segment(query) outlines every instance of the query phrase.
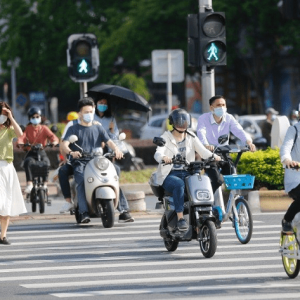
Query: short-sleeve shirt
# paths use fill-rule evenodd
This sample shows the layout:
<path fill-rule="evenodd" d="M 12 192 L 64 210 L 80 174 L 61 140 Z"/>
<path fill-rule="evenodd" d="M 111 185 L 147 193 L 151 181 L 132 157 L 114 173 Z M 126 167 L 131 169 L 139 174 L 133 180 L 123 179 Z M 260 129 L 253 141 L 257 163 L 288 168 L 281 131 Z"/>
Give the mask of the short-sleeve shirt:
<path fill-rule="evenodd" d="M 78 141 L 75 143 L 83 149 L 85 153 L 92 153 L 95 148 L 97 148 L 101 147 L 101 143 L 103 142 L 105 143 L 110 139 L 107 133 L 103 127 L 96 124 L 94 124 L 91 126 L 83 126 L 79 124 L 75 124 L 68 129 L 63 139 L 64 141 L 68 140 L 71 135 L 75 135 L 78 137 Z M 80 150 L 74 144 L 70 144 L 69 146 L 71 150 L 76 151 Z"/>
<path fill-rule="evenodd" d="M 4 128 L 0 130 L 0 160 L 5 160 L 9 163 L 11 163 L 13 160 L 13 146 L 12 139 L 16 137 L 16 134 L 13 128 L 11 127 L 7 128 Z"/>

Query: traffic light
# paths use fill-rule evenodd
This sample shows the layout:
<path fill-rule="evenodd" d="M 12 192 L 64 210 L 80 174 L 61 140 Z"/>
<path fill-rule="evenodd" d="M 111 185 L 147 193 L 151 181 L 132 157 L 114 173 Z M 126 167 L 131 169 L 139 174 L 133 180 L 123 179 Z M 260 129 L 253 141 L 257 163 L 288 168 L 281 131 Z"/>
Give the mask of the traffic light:
<path fill-rule="evenodd" d="M 226 40 L 225 17 L 225 13 L 221 12 L 204 12 L 206 13 L 192 14 L 188 15 L 188 64 L 191 66 L 205 66 L 210 67 L 226 65 Z"/>
<path fill-rule="evenodd" d="M 199 39 L 200 65 L 210 67 L 226 65 L 226 38 L 225 17 L 225 13 L 221 12 L 207 12 L 203 13 L 199 13 Z"/>
<path fill-rule="evenodd" d="M 299 20 L 300 18 L 300 0 L 280 0 L 277 5 L 279 10 L 280 11 L 284 18 L 290 20 L 295 19 Z"/>
<path fill-rule="evenodd" d="M 96 36 L 92 34 L 74 34 L 68 37 L 68 41 L 67 58 L 67 62 L 69 74 L 72 80 L 76 82 L 87 82 L 95 80 L 98 76 L 99 62 L 99 51 Z"/>

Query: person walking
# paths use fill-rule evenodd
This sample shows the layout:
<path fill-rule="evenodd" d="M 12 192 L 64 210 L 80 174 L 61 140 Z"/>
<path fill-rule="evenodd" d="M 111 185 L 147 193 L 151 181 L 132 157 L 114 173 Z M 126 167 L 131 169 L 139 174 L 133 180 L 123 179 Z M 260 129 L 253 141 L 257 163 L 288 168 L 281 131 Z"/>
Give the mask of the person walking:
<path fill-rule="evenodd" d="M 12 142 L 13 138 L 22 136 L 22 130 L 13 117 L 11 109 L 7 103 L 0 101 L 0 207 L 1 231 L 0 244 L 7 245 L 11 245 L 6 236 L 9 223 L 10 217 L 19 215 L 27 212 L 24 202 L 17 174 L 12 162 L 13 160 L 13 144 Z"/>

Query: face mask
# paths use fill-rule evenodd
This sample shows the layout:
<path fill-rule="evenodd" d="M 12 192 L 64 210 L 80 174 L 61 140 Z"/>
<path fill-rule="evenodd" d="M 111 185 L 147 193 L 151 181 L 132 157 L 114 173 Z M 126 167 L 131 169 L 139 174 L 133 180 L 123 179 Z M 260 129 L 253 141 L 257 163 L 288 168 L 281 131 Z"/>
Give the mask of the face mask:
<path fill-rule="evenodd" d="M 30 121 L 33 125 L 37 125 L 41 123 L 41 117 L 37 118 L 31 118 Z"/>
<path fill-rule="evenodd" d="M 276 118 L 276 115 L 272 115 L 271 118 L 272 123 Z"/>
<path fill-rule="evenodd" d="M 97 108 L 100 112 L 105 112 L 107 110 L 108 106 L 104 104 L 99 104 L 98 103 Z"/>
<path fill-rule="evenodd" d="M 6 122 L 7 118 L 8 117 L 4 115 L 0 115 L 0 124 L 4 124 Z"/>
<path fill-rule="evenodd" d="M 83 121 L 87 123 L 88 123 L 92 122 L 94 118 L 94 114 L 92 113 L 85 113 L 87 114 L 83 114 Z"/>
<path fill-rule="evenodd" d="M 227 108 L 225 107 L 216 107 L 218 108 L 214 108 L 214 113 L 217 117 L 221 117 L 224 116 L 227 110 Z"/>

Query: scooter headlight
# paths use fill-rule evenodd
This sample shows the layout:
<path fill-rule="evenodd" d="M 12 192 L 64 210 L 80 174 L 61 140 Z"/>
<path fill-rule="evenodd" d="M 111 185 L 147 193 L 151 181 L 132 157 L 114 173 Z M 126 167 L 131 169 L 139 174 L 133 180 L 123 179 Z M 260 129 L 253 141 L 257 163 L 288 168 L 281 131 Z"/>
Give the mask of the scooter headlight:
<path fill-rule="evenodd" d="M 211 196 L 210 197 L 210 192 L 207 190 L 197 190 L 196 194 L 196 198 L 201 201 L 205 201 L 210 200 Z"/>
<path fill-rule="evenodd" d="M 97 156 L 94 160 L 94 163 L 97 168 L 102 171 L 106 170 L 107 169 L 109 165 L 109 161 L 104 157 L 98 157 L 97 159 Z"/>

